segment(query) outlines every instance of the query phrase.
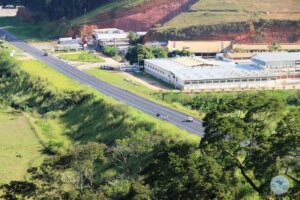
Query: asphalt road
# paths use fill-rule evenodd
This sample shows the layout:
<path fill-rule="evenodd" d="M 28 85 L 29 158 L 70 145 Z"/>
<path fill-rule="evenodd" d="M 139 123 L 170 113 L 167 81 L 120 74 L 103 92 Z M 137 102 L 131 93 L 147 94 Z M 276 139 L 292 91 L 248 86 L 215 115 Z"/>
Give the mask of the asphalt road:
<path fill-rule="evenodd" d="M 157 104 L 146 99 L 124 90 L 118 88 L 100 80 L 84 72 L 79 70 L 72 66 L 52 56 L 44 56 L 42 51 L 28 44 L 23 41 L 19 40 L 13 35 L 9 33 L 4 29 L 0 28 L 0 34 L 1 36 L 5 35 L 5 39 L 32 56 L 39 60 L 40 60 L 56 70 L 75 80 L 79 81 L 80 83 L 88 85 L 94 88 L 100 92 L 126 104 L 144 112 L 155 117 L 158 112 L 163 116 L 168 116 L 168 122 L 171 123 L 180 128 L 197 135 L 203 136 L 204 134 L 202 123 L 202 121 L 196 119 L 193 123 L 185 122 L 187 115 L 170 108 Z"/>

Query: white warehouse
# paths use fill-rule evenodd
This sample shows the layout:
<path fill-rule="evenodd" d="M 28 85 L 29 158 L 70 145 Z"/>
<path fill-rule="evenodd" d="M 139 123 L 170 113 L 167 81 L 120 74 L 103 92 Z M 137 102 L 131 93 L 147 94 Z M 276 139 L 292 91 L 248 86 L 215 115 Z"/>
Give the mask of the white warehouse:
<path fill-rule="evenodd" d="M 266 53 L 257 55 L 252 58 L 252 62 L 239 64 L 229 60 L 211 59 L 203 59 L 199 57 L 163 58 L 165 59 L 146 59 L 144 69 L 146 72 L 166 82 L 172 84 L 175 88 L 187 91 L 223 90 L 261 89 L 288 89 L 300 88 L 300 53 L 291 53 L 281 52 L 279 53 Z"/>

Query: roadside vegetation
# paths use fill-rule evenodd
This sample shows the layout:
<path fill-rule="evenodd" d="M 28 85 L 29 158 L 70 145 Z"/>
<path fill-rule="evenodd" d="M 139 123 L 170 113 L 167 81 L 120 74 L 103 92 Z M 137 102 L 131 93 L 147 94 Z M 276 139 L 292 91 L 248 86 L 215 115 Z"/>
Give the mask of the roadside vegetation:
<path fill-rule="evenodd" d="M 86 51 L 79 51 L 81 52 L 76 52 L 58 53 L 57 55 L 59 58 L 70 61 L 87 62 L 100 62 L 98 63 L 104 62 L 104 59 L 97 55 Z"/>

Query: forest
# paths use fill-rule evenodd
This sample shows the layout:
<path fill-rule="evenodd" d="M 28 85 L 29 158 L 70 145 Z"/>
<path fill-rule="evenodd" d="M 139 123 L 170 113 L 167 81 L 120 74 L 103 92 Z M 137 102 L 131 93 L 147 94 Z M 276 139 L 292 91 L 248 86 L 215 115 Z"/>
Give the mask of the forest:
<path fill-rule="evenodd" d="M 32 10 L 32 11 L 36 11 L 38 13 L 43 15 L 49 19 L 52 20 L 56 20 L 65 17 L 68 19 L 71 19 L 79 16 L 96 8 L 101 5 L 114 1 L 115 0 L 17 0 L 13 1 L 9 0 L 0 0 L 0 4 L 4 4 L 4 5 L 13 3 L 19 5 L 23 5 Z"/>

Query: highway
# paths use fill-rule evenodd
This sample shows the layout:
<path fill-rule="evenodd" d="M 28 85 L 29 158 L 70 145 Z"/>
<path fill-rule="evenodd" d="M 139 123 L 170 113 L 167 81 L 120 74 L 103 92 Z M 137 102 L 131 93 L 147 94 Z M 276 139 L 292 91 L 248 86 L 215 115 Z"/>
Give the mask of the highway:
<path fill-rule="evenodd" d="M 168 122 L 173 124 L 178 127 L 191 133 L 196 134 L 200 136 L 204 136 L 204 130 L 202 125 L 202 121 L 196 120 L 193 122 L 185 122 L 187 115 L 173 109 L 160 105 L 122 89 L 118 88 L 96 78 L 82 71 L 81 71 L 61 60 L 52 56 L 44 56 L 42 51 L 23 41 L 19 40 L 13 35 L 8 32 L 2 28 L 0 28 L 0 35 L 5 37 L 5 39 L 13 44 L 17 47 L 39 60 L 45 63 L 56 70 L 73 79 L 87 85 L 108 96 L 110 96 L 117 100 L 135 108 L 148 114 L 154 116 L 159 113 L 163 116 L 168 116 Z"/>

